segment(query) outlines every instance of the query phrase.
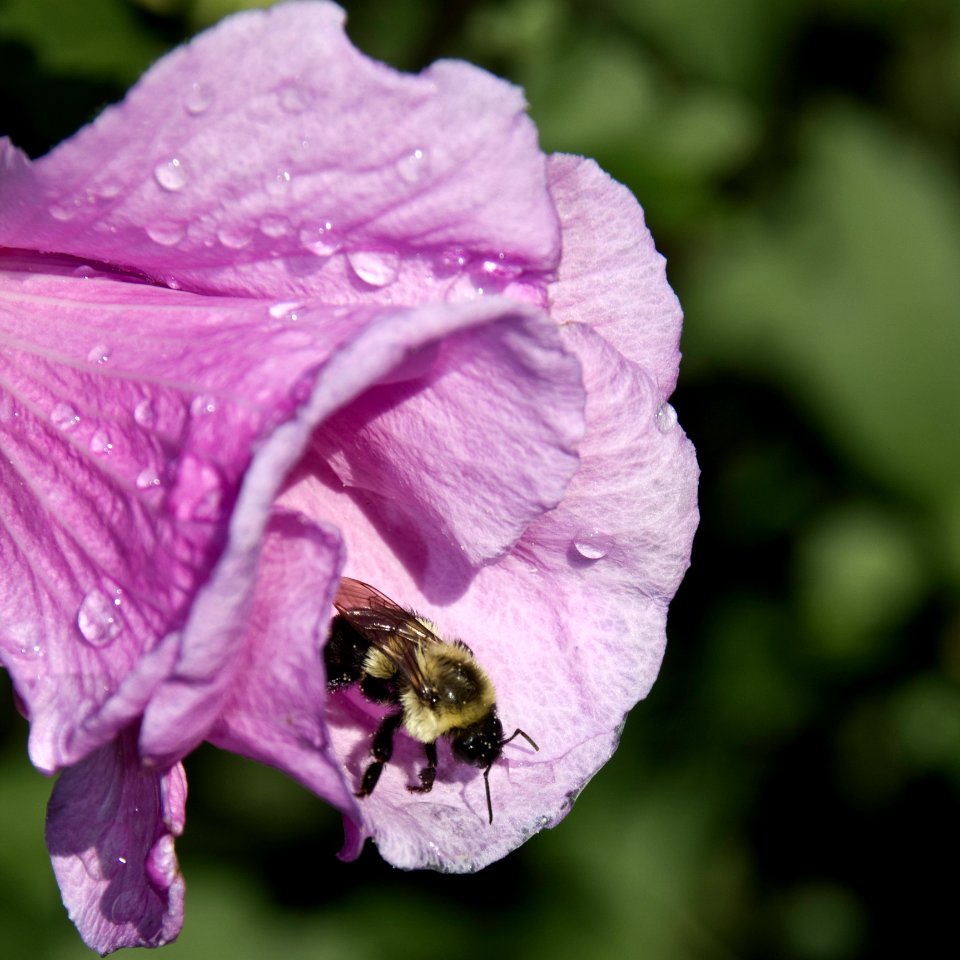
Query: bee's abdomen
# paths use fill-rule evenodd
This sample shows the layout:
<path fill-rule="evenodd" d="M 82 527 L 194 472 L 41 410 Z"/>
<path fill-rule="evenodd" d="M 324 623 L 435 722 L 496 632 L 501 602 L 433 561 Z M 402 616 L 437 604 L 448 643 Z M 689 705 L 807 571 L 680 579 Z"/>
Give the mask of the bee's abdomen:
<path fill-rule="evenodd" d="M 326 668 L 328 689 L 335 690 L 359 682 L 364 674 L 364 665 L 370 646 L 369 641 L 349 623 L 348 619 L 338 614 L 332 621 L 330 635 L 324 651 L 324 659 Z"/>

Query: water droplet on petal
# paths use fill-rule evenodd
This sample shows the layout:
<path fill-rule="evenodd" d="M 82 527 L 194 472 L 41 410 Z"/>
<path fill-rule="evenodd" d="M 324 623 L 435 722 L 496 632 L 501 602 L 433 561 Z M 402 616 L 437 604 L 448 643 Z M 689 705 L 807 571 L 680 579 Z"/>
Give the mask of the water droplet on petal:
<path fill-rule="evenodd" d="M 136 477 L 136 486 L 140 489 L 147 489 L 160 486 L 161 481 L 157 471 L 154 467 L 144 467 Z"/>
<path fill-rule="evenodd" d="M 443 297 L 447 302 L 456 303 L 472 301 L 484 295 L 484 287 L 477 285 L 471 277 L 465 274 L 455 278 L 447 287 Z"/>
<path fill-rule="evenodd" d="M 314 254 L 321 257 L 328 257 L 336 253 L 340 246 L 340 242 L 332 235 L 333 227 L 329 220 L 322 224 L 314 227 L 306 227 L 300 230 L 299 237 L 302 246 Z"/>
<path fill-rule="evenodd" d="M 114 600 L 99 588 L 94 588 L 85 595 L 79 607 L 77 615 L 77 626 L 84 639 L 93 646 L 101 647 L 107 645 L 119 634 L 123 627 L 123 621 Z"/>
<path fill-rule="evenodd" d="M 280 93 L 279 99 L 281 107 L 287 112 L 293 114 L 302 113 L 309 105 L 311 98 L 311 92 L 306 88 L 296 84 L 290 84 L 283 89 Z"/>
<path fill-rule="evenodd" d="M 583 531 L 574 538 L 573 545 L 577 553 L 586 560 L 595 561 L 601 559 L 607 555 L 611 547 L 611 538 L 595 528 L 587 531 Z"/>
<path fill-rule="evenodd" d="M 174 156 L 169 160 L 158 164 L 154 170 L 154 176 L 160 186 L 167 191 L 175 192 L 183 188 L 187 181 L 187 174 L 181 160 Z"/>
<path fill-rule="evenodd" d="M 54 407 L 51 413 L 51 422 L 61 430 L 67 431 L 75 427 L 80 421 L 80 417 L 70 405 L 65 403 L 58 403 Z"/>
<path fill-rule="evenodd" d="M 288 235 L 291 231 L 291 225 L 289 221 L 286 217 L 278 215 L 266 215 L 259 221 L 259 226 L 262 233 L 266 236 L 275 239 Z"/>
<path fill-rule="evenodd" d="M 275 174 L 267 178 L 265 182 L 265 188 L 268 193 L 273 196 L 284 196 L 290 189 L 292 182 L 292 175 L 287 169 L 278 169 Z"/>
<path fill-rule="evenodd" d="M 135 421 L 142 426 L 152 428 L 156 423 L 156 414 L 151 401 L 149 398 L 143 398 L 136 406 L 133 413 Z"/>
<path fill-rule="evenodd" d="M 89 447 L 92 453 L 105 456 L 112 452 L 113 445 L 108 434 L 105 429 L 99 428 L 92 435 L 89 442 Z"/>
<path fill-rule="evenodd" d="M 120 183 L 114 181 L 110 181 L 100 186 L 99 191 L 99 197 L 104 200 L 109 200 L 118 196 L 122 188 Z"/>
<path fill-rule="evenodd" d="M 655 415 L 655 423 L 657 428 L 660 432 L 665 434 L 670 432 L 674 429 L 678 422 L 677 413 L 670 403 L 664 402 L 659 408 Z"/>
<path fill-rule="evenodd" d="M 204 113 L 211 106 L 213 99 L 213 90 L 208 85 L 198 82 L 193 82 L 188 92 L 184 101 L 185 110 L 192 115 L 198 115 Z"/>
<path fill-rule="evenodd" d="M 15 402 L 9 394 L 0 394 L 0 422 L 9 422 L 19 415 Z"/>
<path fill-rule="evenodd" d="M 302 303 L 292 301 L 286 302 L 279 302 L 271 306 L 268 311 L 271 317 L 275 319 L 284 319 L 295 323 L 299 319 L 298 312 L 302 307 Z"/>
<path fill-rule="evenodd" d="M 418 183 L 423 181 L 429 172 L 429 166 L 425 151 L 418 148 L 399 160 L 396 165 L 397 171 L 402 179 L 409 183 Z"/>
<path fill-rule="evenodd" d="M 191 413 L 195 416 L 201 416 L 214 413 L 216 410 L 216 400 L 212 395 L 202 394 L 195 397 L 191 404 Z"/>
<path fill-rule="evenodd" d="M 54 204 L 49 207 L 49 214 L 56 220 L 63 222 L 71 220 L 76 215 L 76 207 L 71 205 L 59 204 Z"/>
<path fill-rule="evenodd" d="M 523 271 L 523 267 L 517 264 L 507 262 L 505 253 L 501 252 L 495 258 L 491 258 L 484 261 L 482 265 L 482 270 L 483 274 L 500 279 L 509 280 L 519 276 Z"/>
<path fill-rule="evenodd" d="M 245 228 L 237 226 L 226 225 L 217 229 L 217 237 L 221 244 L 226 247 L 234 250 L 241 249 L 249 244 L 252 238 L 251 233 Z"/>
<path fill-rule="evenodd" d="M 160 222 L 148 225 L 146 228 L 146 232 L 149 238 L 161 246 L 172 246 L 178 243 L 184 237 L 184 230 L 183 225 L 169 221 L 160 221 Z"/>
<path fill-rule="evenodd" d="M 348 262 L 358 278 L 368 285 L 379 288 L 387 286 L 395 281 L 397 277 L 400 263 L 398 255 L 393 253 L 373 251 L 354 251 L 347 255 Z"/>
<path fill-rule="evenodd" d="M 109 360 L 110 354 L 110 348 L 106 345 L 102 343 L 96 343 L 88 353 L 87 358 L 88 362 L 92 363 L 103 364 Z"/>

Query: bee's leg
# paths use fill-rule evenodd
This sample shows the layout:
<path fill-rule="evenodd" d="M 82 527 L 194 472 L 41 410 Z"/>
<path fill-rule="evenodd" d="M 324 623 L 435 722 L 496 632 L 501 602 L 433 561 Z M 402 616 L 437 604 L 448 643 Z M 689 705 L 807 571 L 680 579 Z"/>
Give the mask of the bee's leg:
<path fill-rule="evenodd" d="M 437 762 L 436 742 L 424 743 L 425 752 L 427 761 L 427 766 L 421 769 L 419 773 L 420 785 L 416 786 L 408 785 L 407 789 L 413 792 L 430 792 L 435 781 Z"/>
<path fill-rule="evenodd" d="M 384 766 L 390 759 L 392 754 L 394 733 L 402 723 L 403 713 L 392 713 L 383 718 L 373 737 L 371 748 L 371 754 L 374 760 L 367 766 L 360 788 L 354 795 L 361 798 L 371 794 L 378 781 Z"/>

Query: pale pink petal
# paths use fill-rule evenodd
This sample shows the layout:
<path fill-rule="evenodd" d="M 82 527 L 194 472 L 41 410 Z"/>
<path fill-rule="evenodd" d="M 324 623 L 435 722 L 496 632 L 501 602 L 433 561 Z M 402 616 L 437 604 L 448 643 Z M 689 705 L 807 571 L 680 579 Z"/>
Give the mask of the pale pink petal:
<path fill-rule="evenodd" d="M 443 340 L 418 379 L 376 387 L 329 420 L 315 436 L 313 454 L 365 503 L 368 513 L 380 518 L 385 534 L 410 570 L 430 583 L 435 591 L 456 590 L 459 579 L 472 577 L 475 567 L 506 552 L 532 520 L 558 503 L 578 463 L 575 447 L 583 432 L 583 392 L 578 363 L 562 344 L 557 326 L 540 313 L 506 317 L 496 324 L 462 331 Z"/>
<path fill-rule="evenodd" d="M 184 886 L 174 850 L 174 840 L 183 830 L 187 783 L 181 765 L 162 771 L 141 769 L 136 747 L 136 730 L 131 728 L 78 764 L 65 770 L 57 781 L 48 807 L 46 835 L 54 869 L 66 909 L 88 946 L 102 954 L 124 947 L 164 945 L 177 937 L 183 920 Z"/>
<path fill-rule="evenodd" d="M 559 323 L 582 322 L 595 328 L 628 359 L 636 362 L 651 376 L 664 398 L 669 397 L 676 385 L 682 312 L 678 300 L 665 279 L 665 260 L 657 252 L 641 208 L 629 190 L 612 179 L 591 160 L 565 155 L 552 155 L 548 162 L 550 190 L 562 223 L 563 257 L 557 280 L 549 286 L 551 313 Z"/>
<path fill-rule="evenodd" d="M 228 544 L 212 575 L 194 600 L 174 670 L 153 692 L 144 714 L 140 750 L 158 764 L 183 755 L 204 737 L 218 716 L 237 677 L 245 637 L 235 613 L 246 613 L 258 570 L 259 546 L 275 495 L 318 426 L 380 380 L 418 369 L 418 357 L 433 355 L 435 343 L 477 326 L 496 342 L 505 324 L 521 341 L 537 329 L 536 314 L 507 300 L 487 299 L 456 305 L 428 305 L 407 310 L 351 310 L 307 309 L 298 320 L 298 329 L 307 330 L 318 324 L 317 366 L 311 370 L 311 392 L 303 391 L 295 416 L 258 447 L 232 515 Z M 569 471 L 568 456 L 544 460 L 540 484 L 547 493 L 564 481 L 562 474 Z M 554 339 L 553 349 L 561 369 L 576 377 L 575 384 L 565 383 L 559 392 L 573 405 L 579 397 L 579 371 L 563 360 Z M 430 386 L 416 377 L 376 389 L 394 390 L 398 401 Z M 352 333 L 323 363 L 320 345 L 331 331 Z M 315 519 L 342 524 L 339 514 L 312 513 Z M 278 377 L 290 372 L 275 355 L 272 370 Z M 476 527 L 464 531 L 465 550 L 480 533 Z M 545 496 L 534 486 L 527 493 L 538 503 Z M 544 399 L 552 399 L 550 383 L 541 384 Z M 317 583 L 318 604 L 329 584 Z M 299 476 L 311 461 L 298 463 Z"/>
<path fill-rule="evenodd" d="M 559 254 L 559 230 L 547 188 L 544 160 L 520 90 L 464 62 L 441 61 L 417 76 L 402 74 L 362 56 L 343 33 L 344 11 L 330 3 L 289 3 L 233 17 L 164 58 L 146 74 L 121 105 L 107 110 L 91 125 L 34 164 L 32 175 L 0 181 L 0 245 L 62 252 L 136 268 L 155 278 L 174 277 L 182 286 L 208 291 L 258 293 L 270 296 L 319 295 L 330 301 L 372 297 L 389 285 L 392 302 L 418 302 L 435 297 L 460 274 L 457 258 L 464 257 L 483 275 L 485 262 L 509 275 L 553 269 Z"/>
<path fill-rule="evenodd" d="M 446 744 L 440 744 L 440 773 L 432 794 L 413 797 L 407 790 L 422 762 L 422 746 L 405 735 L 398 735 L 394 759 L 371 797 L 362 800 L 359 834 L 373 836 L 382 855 L 397 866 L 469 871 L 498 859 L 538 829 L 555 824 L 567 812 L 578 791 L 612 754 L 625 713 L 651 688 L 663 655 L 667 606 L 687 566 L 697 518 L 697 468 L 693 450 L 650 376 L 622 357 L 597 333 L 576 323 L 564 328 L 565 341 L 581 360 L 588 395 L 586 436 L 580 445 L 581 467 L 559 506 L 532 523 L 509 556 L 482 569 L 460 597 L 433 601 L 430 584 L 417 584 L 384 540 L 382 530 L 346 496 L 328 490 L 319 499 L 335 497 L 350 549 L 346 574 L 372 583 L 396 600 L 429 616 L 447 636 L 463 638 L 487 668 L 497 688 L 499 712 L 507 735 L 519 726 L 539 743 L 538 754 L 519 738 L 509 745 L 490 775 L 494 809 L 494 826 L 488 825 L 482 773 L 454 760 Z M 333 696 L 329 710 L 334 749 L 356 786 L 368 760 L 370 737 L 377 723 L 378 709 L 351 693 Z"/>

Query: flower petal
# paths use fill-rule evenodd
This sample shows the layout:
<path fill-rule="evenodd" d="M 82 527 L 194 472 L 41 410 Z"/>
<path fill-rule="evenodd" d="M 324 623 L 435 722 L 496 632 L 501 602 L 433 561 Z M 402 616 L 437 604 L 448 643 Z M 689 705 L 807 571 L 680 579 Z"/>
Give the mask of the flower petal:
<path fill-rule="evenodd" d="M 307 309 L 297 324 L 310 330 L 311 317 L 317 326 L 316 361 L 327 352 L 319 347 L 333 338 L 339 346 L 310 372 L 311 392 L 296 390 L 303 400 L 294 417 L 260 445 L 248 471 L 234 510 L 228 543 L 213 573 L 193 603 L 175 669 L 154 691 L 143 717 L 140 751 L 157 763 L 169 762 L 187 752 L 204 738 L 223 707 L 240 662 L 237 655 L 245 641 L 239 615 L 245 613 L 255 583 L 261 538 L 277 493 L 317 426 L 391 372 L 404 369 L 404 361 L 428 353 L 437 341 L 476 326 L 496 328 L 499 322 L 522 324 L 530 313 L 529 308 L 493 298 L 459 305 L 428 305 L 407 310 L 358 308 L 351 310 Z M 272 358 L 272 372 L 279 377 L 292 372 L 276 356 Z M 311 513 L 313 517 L 341 520 L 337 514 Z M 317 583 L 317 595 L 322 595 L 329 585 Z"/>
<path fill-rule="evenodd" d="M 75 762 L 133 720 L 178 655 L 180 633 L 195 595 L 211 572 L 224 543 L 226 526 L 254 445 L 297 407 L 297 377 L 318 362 L 313 342 L 293 341 L 261 304 L 217 301 L 104 277 L 30 274 L 30 257 L 5 255 L 0 265 L 19 269 L 0 272 L 0 336 L 4 345 L 0 376 L 0 495 L 3 499 L 0 545 L 6 574 L 0 592 L 3 626 L 0 653 L 31 716 L 31 757 L 47 772 Z"/>
<path fill-rule="evenodd" d="M 363 832 L 374 837 L 382 855 L 397 867 L 473 871 L 505 855 L 532 833 L 563 818 L 579 790 L 614 751 L 624 714 L 650 689 L 662 658 L 667 605 L 687 566 L 697 518 L 696 495 L 697 468 L 691 444 L 664 410 L 658 387 L 640 368 L 621 357 L 599 334 L 582 325 L 568 325 L 563 336 L 582 362 L 587 393 L 587 432 L 580 446 L 581 467 L 559 506 L 532 523 L 509 556 L 482 569 L 460 598 L 437 607 L 419 590 L 385 544 L 376 545 L 378 532 L 361 512 L 343 503 L 343 524 L 366 549 L 347 564 L 347 574 L 373 583 L 401 604 L 411 605 L 434 621 L 445 636 L 463 638 L 489 672 L 497 690 L 498 711 L 508 736 L 518 725 L 539 743 L 539 754 L 518 738 L 508 745 L 490 773 L 495 823 L 488 826 L 482 773 L 457 762 L 441 743 L 438 781 L 429 795 L 412 797 L 406 789 L 422 762 L 422 747 L 405 735 L 398 735 L 393 760 L 373 794 L 362 801 Z M 330 711 L 334 749 L 356 784 L 366 763 L 376 712 L 348 694 L 332 699 Z"/>
<path fill-rule="evenodd" d="M 557 327 L 541 313 L 520 310 L 496 323 L 466 330 L 446 338 L 417 379 L 379 387 L 364 394 L 329 420 L 315 438 L 314 451 L 332 469 L 340 483 L 362 498 L 368 513 L 379 518 L 384 532 L 412 572 L 438 592 L 463 589 L 458 581 L 472 576 L 471 568 L 505 553 L 534 518 L 556 505 L 579 463 L 574 449 L 582 434 L 584 397 L 578 361 L 563 347 Z"/>
<path fill-rule="evenodd" d="M 327 695 L 321 652 L 329 627 L 331 606 L 344 556 L 339 531 L 317 525 L 302 515 L 279 510 L 273 514 L 265 538 L 254 597 L 241 656 L 242 660 L 227 703 L 207 739 L 216 745 L 283 770 L 323 798 L 344 810 L 356 803 L 330 748 L 324 706 Z"/>
<path fill-rule="evenodd" d="M 559 322 L 582 322 L 595 328 L 627 358 L 638 363 L 652 377 L 664 398 L 669 397 L 676 385 L 682 312 L 678 300 L 666 281 L 664 257 L 657 253 L 640 206 L 629 190 L 612 179 L 591 160 L 565 155 L 552 155 L 548 162 L 550 191 L 563 224 L 563 256 L 557 279 L 549 288 L 551 312 Z"/>
<path fill-rule="evenodd" d="M 298 458 L 315 425 L 417 350 L 453 330 L 517 314 L 517 306 L 495 300 L 414 309 L 304 307 L 294 321 L 290 305 L 195 296 L 104 275 L 70 260 L 6 252 L 0 261 L 0 336 L 5 344 L 0 375 L 0 495 L 0 549 L 8 574 L 0 585 L 0 655 L 31 718 L 31 757 L 47 772 L 76 762 L 146 711 L 141 746 L 158 764 L 167 765 L 201 741 L 226 696 L 257 569 L 261 535 L 279 485 Z"/>
<path fill-rule="evenodd" d="M 33 165 L 32 175 L 0 181 L 0 244 L 67 253 L 136 268 L 154 278 L 174 277 L 184 287 L 209 291 L 259 293 L 272 296 L 321 295 L 329 301 L 368 298 L 389 285 L 393 302 L 421 302 L 427 294 L 423 280 L 455 273 L 444 257 L 474 253 L 479 268 L 485 255 L 498 270 L 501 253 L 511 271 L 553 269 L 559 254 L 559 230 L 547 188 L 545 164 L 519 90 L 464 62 L 441 61 L 417 76 L 400 74 L 357 53 L 343 33 L 344 11 L 330 3 L 291 3 L 232 17 L 157 63 L 119 105 Z M 407 277 L 395 283 L 400 256 Z"/>
<path fill-rule="evenodd" d="M 174 838 L 183 831 L 187 781 L 180 764 L 164 772 L 141 769 L 137 753 L 135 729 L 129 729 L 109 744 L 62 773 L 54 788 L 47 813 L 47 842 L 65 906 L 87 945 L 104 955 L 122 947 L 143 946 L 158 947 L 176 938 L 182 925 L 184 888 L 174 850 Z"/>

